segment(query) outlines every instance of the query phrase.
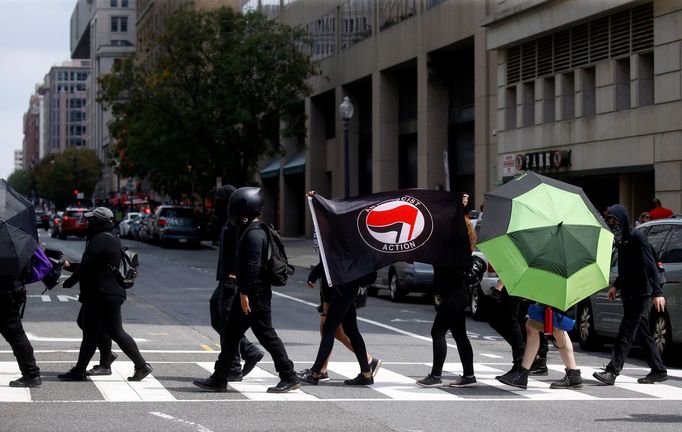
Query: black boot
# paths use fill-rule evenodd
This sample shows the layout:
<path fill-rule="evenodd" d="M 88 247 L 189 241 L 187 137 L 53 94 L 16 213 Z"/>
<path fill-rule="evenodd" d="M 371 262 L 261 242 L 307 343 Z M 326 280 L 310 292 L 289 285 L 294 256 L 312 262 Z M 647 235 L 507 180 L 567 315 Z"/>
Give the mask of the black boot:
<path fill-rule="evenodd" d="M 546 363 L 546 358 L 537 357 L 529 369 L 528 375 L 533 376 L 548 376 L 548 369 Z"/>
<path fill-rule="evenodd" d="M 581 371 L 578 369 L 571 369 L 565 368 L 566 375 L 560 380 L 551 383 L 550 388 L 553 389 L 574 389 L 581 388 L 582 384 Z"/>
<path fill-rule="evenodd" d="M 520 363 L 517 363 L 515 362 L 512 367 L 509 371 L 502 375 L 496 376 L 495 379 L 498 380 L 502 377 L 504 376 L 508 376 L 516 372 L 520 366 Z"/>
<path fill-rule="evenodd" d="M 34 377 L 24 376 L 18 379 L 9 382 L 9 387 L 27 387 L 31 388 L 40 387 L 42 383 L 40 375 Z"/>
<path fill-rule="evenodd" d="M 512 386 L 518 388 L 523 389 L 527 389 L 528 377 L 528 369 L 526 369 L 521 366 L 519 366 L 516 371 L 503 375 L 497 379 L 504 384 Z"/>
<path fill-rule="evenodd" d="M 203 389 L 215 392 L 227 392 L 227 380 L 218 378 L 214 373 L 209 378 L 202 380 L 197 380 L 193 381 L 193 384 Z"/>
<path fill-rule="evenodd" d="M 147 362 L 145 365 L 139 368 L 135 368 L 135 370 L 133 376 L 129 377 L 128 376 L 128 381 L 141 381 L 154 370 L 152 368 Z"/>

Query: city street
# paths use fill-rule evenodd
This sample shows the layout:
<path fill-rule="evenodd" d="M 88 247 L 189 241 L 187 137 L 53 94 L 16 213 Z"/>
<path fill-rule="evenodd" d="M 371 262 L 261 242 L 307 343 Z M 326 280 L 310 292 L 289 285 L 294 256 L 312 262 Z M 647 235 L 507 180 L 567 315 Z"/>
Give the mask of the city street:
<path fill-rule="evenodd" d="M 204 393 L 191 384 L 194 379 L 208 377 L 219 351 L 218 338 L 209 325 L 208 299 L 215 286 L 216 249 L 205 245 L 201 250 L 163 248 L 126 240 L 140 255 L 141 273 L 124 306 L 124 327 L 136 340 L 155 372 L 141 383 L 128 383 L 125 379 L 134 370 L 131 362 L 120 351 L 111 377 L 100 377 L 88 382 L 59 382 L 56 376 L 75 364 L 81 335 L 75 321 L 79 310 L 78 287 L 68 290 L 60 287 L 41 295 L 43 284 L 31 285 L 23 324 L 35 348 L 43 379 L 42 387 L 34 389 L 9 388 L 7 382 L 20 374 L 6 342 L 0 348 L 0 431 L 216 431 L 225 430 L 424 431 L 467 430 L 642 430 L 680 430 L 679 402 L 682 398 L 682 370 L 669 368 L 670 379 L 663 384 L 637 385 L 636 378 L 647 373 L 646 366 L 636 350 L 614 388 L 599 386 L 591 373 L 607 363 L 609 352 L 585 353 L 576 348 L 576 358 L 586 385 L 579 391 L 549 390 L 549 383 L 563 376 L 563 367 L 554 347 L 549 353 L 550 376 L 530 380 L 528 391 L 516 391 L 497 382 L 493 377 L 510 368 L 508 346 L 484 323 L 468 320 L 468 328 L 474 349 L 477 386 L 472 388 L 420 388 L 413 382 L 429 373 L 431 357 L 430 327 L 434 314 L 432 305 L 417 296 L 404 303 L 391 303 L 385 295 L 369 299 L 367 307 L 359 311 L 360 327 L 370 353 L 384 361 L 374 386 L 356 388 L 344 386 L 342 379 L 355 376 L 359 369 L 352 354 L 337 343 L 330 366 L 331 381 L 283 395 L 265 393 L 265 389 L 278 381 L 269 354 L 243 382 L 230 384 L 227 393 Z M 277 289 L 273 297 L 273 314 L 275 326 L 298 370 L 310 367 L 317 351 L 319 318 L 314 308 L 318 301 L 318 289 L 308 289 L 304 283 L 308 271 L 300 266 L 288 286 Z M 82 239 L 55 240 L 42 230 L 39 235 L 45 246 L 62 249 L 69 258 L 78 259 L 86 242 Z M 455 342 L 450 337 L 445 379 L 461 372 Z M 306 262 L 294 255 L 294 263 Z"/>

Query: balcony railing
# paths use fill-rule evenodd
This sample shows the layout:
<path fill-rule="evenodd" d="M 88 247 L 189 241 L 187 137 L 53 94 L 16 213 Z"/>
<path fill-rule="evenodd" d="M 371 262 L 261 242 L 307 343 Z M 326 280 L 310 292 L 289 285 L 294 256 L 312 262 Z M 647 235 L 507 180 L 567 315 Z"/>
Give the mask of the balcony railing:
<path fill-rule="evenodd" d="M 417 0 L 379 0 L 378 5 L 379 25 L 379 29 L 383 30 L 417 14 Z"/>
<path fill-rule="evenodd" d="M 358 42 L 372 36 L 372 18 L 373 0 L 349 0 L 341 6 L 341 48 L 347 48 Z"/>

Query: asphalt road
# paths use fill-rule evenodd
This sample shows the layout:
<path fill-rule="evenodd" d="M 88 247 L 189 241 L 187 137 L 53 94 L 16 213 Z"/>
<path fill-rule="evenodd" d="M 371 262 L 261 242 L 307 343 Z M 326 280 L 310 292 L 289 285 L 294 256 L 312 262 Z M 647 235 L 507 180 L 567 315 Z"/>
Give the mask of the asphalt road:
<path fill-rule="evenodd" d="M 670 369 L 671 379 L 664 384 L 644 386 L 632 382 L 646 372 L 645 363 L 637 356 L 631 359 L 615 387 L 600 387 L 591 377 L 591 369 L 602 367 L 608 360 L 608 352 L 583 353 L 576 347 L 577 362 L 583 371 L 586 386 L 580 391 L 549 390 L 549 382 L 564 375 L 557 351 L 550 351 L 551 374 L 532 381 L 529 391 L 515 391 L 496 382 L 493 377 L 510 367 L 508 346 L 484 323 L 469 320 L 468 327 L 475 353 L 477 388 L 420 389 L 413 382 L 429 373 L 431 357 L 430 327 L 434 314 L 432 306 L 417 296 L 404 303 L 391 303 L 387 297 L 370 298 L 367 307 L 359 311 L 361 327 L 369 352 L 385 361 L 373 387 L 349 388 L 341 382 L 347 376 L 355 376 L 359 370 L 353 355 L 337 343 L 330 367 L 331 381 L 282 396 L 264 393 L 264 388 L 278 381 L 269 354 L 242 383 L 232 385 L 228 393 L 204 393 L 192 385 L 192 380 L 208 376 L 219 351 L 218 338 L 209 325 L 208 300 L 214 288 L 217 249 L 165 249 L 126 240 L 141 256 L 141 273 L 124 306 L 125 329 L 136 339 L 145 357 L 154 367 L 153 375 L 140 384 L 130 385 L 123 378 L 132 372 L 132 363 L 121 353 L 113 376 L 103 380 L 72 383 L 59 382 L 55 376 L 75 364 L 81 334 L 75 322 L 79 307 L 77 287 L 70 290 L 59 287 L 42 295 L 41 283 L 30 286 L 24 325 L 33 343 L 44 381 L 39 389 L 10 389 L 6 383 L 19 373 L 7 342 L 0 343 L 0 431 L 261 431 L 318 431 L 573 430 L 680 430 L 682 418 L 678 410 L 682 399 L 682 370 Z M 299 269 L 288 286 L 277 289 L 273 298 L 273 322 L 298 370 L 311 366 L 319 343 L 319 318 L 314 308 L 319 299 L 317 291 L 305 287 L 306 269 Z M 71 258 L 78 259 L 84 247 L 84 239 L 54 240 L 41 231 L 41 239 L 47 246 L 61 249 Z M 455 343 L 451 338 L 445 379 L 461 372 Z"/>

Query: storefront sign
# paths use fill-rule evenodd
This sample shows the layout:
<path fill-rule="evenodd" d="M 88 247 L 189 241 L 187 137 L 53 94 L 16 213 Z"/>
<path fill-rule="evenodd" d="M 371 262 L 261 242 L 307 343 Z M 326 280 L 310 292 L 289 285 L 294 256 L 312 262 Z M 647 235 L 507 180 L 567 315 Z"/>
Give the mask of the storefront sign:
<path fill-rule="evenodd" d="M 515 164 L 516 171 L 528 171 L 526 170 L 540 171 L 554 169 L 564 167 L 570 167 L 571 163 L 570 159 L 571 151 L 565 151 L 549 150 L 551 151 L 535 152 L 516 155 Z"/>

